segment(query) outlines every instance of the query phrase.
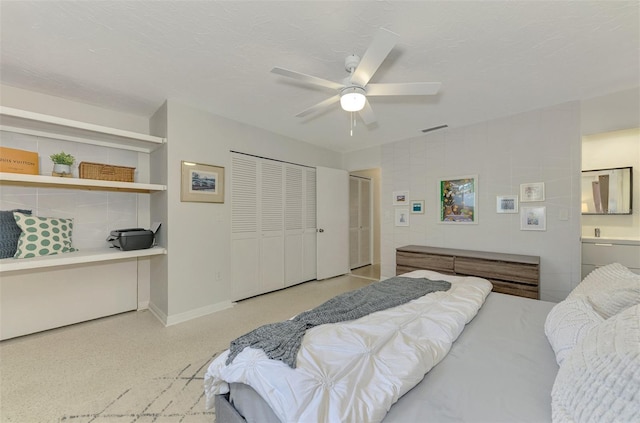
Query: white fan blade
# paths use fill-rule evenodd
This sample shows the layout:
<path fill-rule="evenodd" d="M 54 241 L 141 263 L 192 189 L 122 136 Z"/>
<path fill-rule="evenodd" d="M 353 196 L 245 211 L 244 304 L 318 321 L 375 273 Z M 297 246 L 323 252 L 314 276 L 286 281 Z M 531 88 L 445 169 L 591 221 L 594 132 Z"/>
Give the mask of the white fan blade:
<path fill-rule="evenodd" d="M 328 80 L 304 74 L 298 72 L 285 69 L 277 67 L 275 67 L 270 71 L 273 73 L 299 80 L 300 81 L 332 89 L 341 90 L 339 89 L 345 88 L 343 84 L 338 83 Z"/>
<path fill-rule="evenodd" d="M 366 125 L 376 122 L 376 118 L 374 113 L 368 101 L 369 100 L 367 100 L 363 109 L 359 111 L 361 117 Z"/>
<path fill-rule="evenodd" d="M 433 95 L 437 93 L 441 87 L 441 83 L 437 82 L 419 82 L 415 83 L 392 83 L 368 84 L 366 88 L 366 96 L 388 96 L 411 95 Z"/>
<path fill-rule="evenodd" d="M 325 100 L 297 114 L 296 117 L 303 117 L 320 110 L 324 109 L 340 100 L 340 95 L 336 95 Z"/>
<path fill-rule="evenodd" d="M 351 83 L 363 87 L 367 84 L 399 39 L 398 35 L 381 27 L 369 47 L 363 56 L 359 64 L 351 77 Z"/>

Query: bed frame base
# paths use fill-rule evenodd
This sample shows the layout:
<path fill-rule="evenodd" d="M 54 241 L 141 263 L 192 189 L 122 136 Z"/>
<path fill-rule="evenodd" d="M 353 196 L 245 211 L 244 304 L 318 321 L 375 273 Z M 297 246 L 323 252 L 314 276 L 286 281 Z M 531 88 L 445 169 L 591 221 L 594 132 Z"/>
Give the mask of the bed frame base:
<path fill-rule="evenodd" d="M 229 394 L 224 394 L 222 395 L 215 395 L 214 400 L 215 411 L 216 417 L 216 423 L 246 423 L 246 421 L 238 412 L 229 401 Z"/>

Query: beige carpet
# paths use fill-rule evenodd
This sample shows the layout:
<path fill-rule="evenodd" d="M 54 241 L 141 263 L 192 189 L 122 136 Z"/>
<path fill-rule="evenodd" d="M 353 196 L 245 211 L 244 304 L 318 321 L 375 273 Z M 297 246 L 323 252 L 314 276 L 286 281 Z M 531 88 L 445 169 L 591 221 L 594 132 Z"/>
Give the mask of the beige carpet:
<path fill-rule="evenodd" d="M 215 412 L 205 410 L 205 400 L 203 388 L 203 377 L 208 365 L 217 354 L 187 365 L 182 368 L 123 390 L 120 394 L 113 398 L 106 398 L 80 406 L 71 413 L 61 416 L 60 421 L 64 422 L 85 423 L 153 422 L 160 423 L 211 423 L 215 421 Z"/>
<path fill-rule="evenodd" d="M 203 399 L 203 373 L 214 352 L 226 350 L 231 340 L 265 323 L 280 321 L 318 305 L 334 296 L 370 284 L 371 280 L 350 276 L 310 282 L 240 302 L 235 307 L 165 328 L 149 311 L 131 312 L 18 338 L 0 342 L 0 423 L 96 422 L 214 422 L 213 413 L 206 414 Z"/>

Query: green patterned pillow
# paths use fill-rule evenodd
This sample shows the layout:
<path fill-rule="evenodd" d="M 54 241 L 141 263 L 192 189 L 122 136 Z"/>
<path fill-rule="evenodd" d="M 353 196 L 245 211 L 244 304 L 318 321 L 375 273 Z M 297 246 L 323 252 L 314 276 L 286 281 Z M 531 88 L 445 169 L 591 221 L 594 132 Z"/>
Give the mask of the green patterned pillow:
<path fill-rule="evenodd" d="M 19 238 L 15 258 L 27 258 L 76 251 L 72 246 L 72 241 L 73 219 L 63 218 L 55 218 L 31 216 L 22 213 L 14 212 L 13 214 L 17 225 L 21 228 L 22 232 Z"/>

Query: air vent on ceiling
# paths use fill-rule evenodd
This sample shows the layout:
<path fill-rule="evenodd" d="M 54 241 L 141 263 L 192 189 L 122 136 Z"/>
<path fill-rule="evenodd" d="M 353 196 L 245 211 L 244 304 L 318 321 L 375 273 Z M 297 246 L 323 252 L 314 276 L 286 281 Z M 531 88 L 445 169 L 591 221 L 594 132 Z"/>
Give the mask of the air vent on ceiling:
<path fill-rule="evenodd" d="M 425 129 L 422 130 L 423 134 L 424 133 L 435 131 L 441 129 L 447 128 L 449 126 L 445 124 L 446 125 L 442 125 L 429 128 Z"/>

